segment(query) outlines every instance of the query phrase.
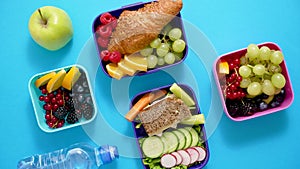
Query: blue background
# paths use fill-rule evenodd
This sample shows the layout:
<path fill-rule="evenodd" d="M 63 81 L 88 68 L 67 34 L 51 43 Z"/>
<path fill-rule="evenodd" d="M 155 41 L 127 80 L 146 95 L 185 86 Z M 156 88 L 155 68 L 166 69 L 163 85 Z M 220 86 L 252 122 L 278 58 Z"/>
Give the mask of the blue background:
<path fill-rule="evenodd" d="M 61 0 L 26 1 L 2 0 L 0 4 L 1 8 L 0 13 L 1 43 L 0 47 L 1 65 L 0 101 L 1 109 L 0 128 L 2 135 L 0 141 L 0 168 L 7 169 L 15 168 L 18 160 L 26 156 L 37 153 L 43 153 L 64 147 L 77 142 L 92 142 L 81 127 L 78 127 L 55 133 L 46 133 L 40 130 L 36 122 L 27 86 L 29 78 L 37 73 L 76 63 L 80 51 L 92 34 L 91 29 L 92 23 L 95 17 L 103 12 L 116 9 L 121 6 L 137 2 L 137 0 L 89 0 L 83 1 Z M 300 138 L 299 125 L 300 118 L 299 111 L 299 64 L 300 28 L 300 1 L 296 0 L 281 1 L 277 0 L 229 0 L 225 1 L 215 0 L 184 0 L 184 6 L 182 13 L 182 17 L 196 26 L 208 37 L 219 55 L 238 49 L 246 47 L 249 43 L 258 43 L 269 41 L 277 43 L 283 50 L 295 93 L 295 99 L 291 107 L 283 111 L 270 115 L 239 123 L 231 121 L 224 114 L 218 126 L 209 139 L 211 157 L 206 167 L 214 169 L 227 168 L 252 168 L 270 168 L 274 169 L 285 168 L 298 168 L 300 162 L 297 158 L 300 150 L 299 142 Z M 29 34 L 27 24 L 30 16 L 34 10 L 45 5 L 52 5 L 65 9 L 72 19 L 74 30 L 73 40 L 64 48 L 55 52 L 47 51 L 34 43 Z M 122 157 L 117 161 L 102 168 L 142 168 L 140 161 L 132 158 Z M 203 112 L 207 111 L 211 92 L 203 91 L 200 85 L 200 106 Z M 202 72 L 195 72 L 199 78 L 203 75 L 203 79 L 197 78 L 198 82 L 210 86 L 206 71 Z M 200 66 L 187 59 L 185 63 L 191 67 Z M 120 126 L 120 130 L 127 132 L 132 128 L 125 126 Z M 136 85 L 142 91 L 142 84 L 134 84 L 130 87 Z M 135 95 L 134 90 L 130 88 L 130 96 Z M 190 53 L 189 57 L 194 58 L 196 54 Z M 117 122 L 123 125 L 123 121 Z"/>

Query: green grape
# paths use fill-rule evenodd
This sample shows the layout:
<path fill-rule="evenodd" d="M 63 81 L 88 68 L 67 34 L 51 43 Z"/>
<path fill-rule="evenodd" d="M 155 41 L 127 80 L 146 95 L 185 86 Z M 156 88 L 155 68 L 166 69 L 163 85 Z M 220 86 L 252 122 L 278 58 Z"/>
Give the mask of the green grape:
<path fill-rule="evenodd" d="M 264 74 L 263 77 L 263 79 L 267 80 L 271 80 L 271 75 L 269 74 Z"/>
<path fill-rule="evenodd" d="M 250 78 L 243 78 L 241 82 L 240 83 L 240 87 L 243 88 L 247 88 L 251 82 Z"/>
<path fill-rule="evenodd" d="M 183 39 L 177 39 L 179 40 L 175 40 L 172 45 L 172 48 L 174 52 L 179 53 L 183 52 L 185 48 L 186 44 L 185 41 L 181 40 Z"/>
<path fill-rule="evenodd" d="M 264 74 L 265 72 L 265 68 L 262 64 L 258 64 L 253 67 L 253 72 L 255 75 L 259 75 L 259 76 Z"/>
<path fill-rule="evenodd" d="M 175 55 L 172 53 L 170 52 L 166 54 L 164 58 L 165 63 L 169 64 L 173 64 L 175 61 Z"/>
<path fill-rule="evenodd" d="M 280 51 L 275 51 L 271 54 L 270 59 L 270 60 L 273 64 L 278 65 L 282 62 L 284 58 L 282 52 Z"/>
<path fill-rule="evenodd" d="M 275 73 L 281 73 L 282 71 L 282 69 L 280 65 L 277 65 L 271 64 L 268 69 L 269 72 L 274 74 Z"/>
<path fill-rule="evenodd" d="M 148 56 L 152 54 L 153 52 L 153 48 L 149 47 L 147 47 L 143 49 L 140 51 L 140 54 L 143 56 Z"/>
<path fill-rule="evenodd" d="M 161 44 L 161 40 L 158 38 L 157 38 L 150 43 L 150 47 L 154 48 L 158 48 Z"/>
<path fill-rule="evenodd" d="M 252 60 L 258 57 L 259 53 L 259 49 L 257 45 L 253 44 L 249 44 L 251 45 L 248 45 L 247 50 L 247 56 L 248 56 L 250 60 Z"/>
<path fill-rule="evenodd" d="M 158 59 L 157 56 L 153 55 L 149 55 L 147 58 L 147 66 L 148 68 L 152 68 L 156 67 L 157 63 L 158 63 Z"/>
<path fill-rule="evenodd" d="M 256 96 L 260 94 L 261 94 L 262 91 L 261 90 L 262 88 L 260 83 L 257 82 L 253 82 L 248 85 L 247 90 L 248 94 L 252 96 Z"/>
<path fill-rule="evenodd" d="M 169 45 L 167 43 L 163 43 L 157 48 L 156 52 L 159 57 L 164 57 L 169 51 Z"/>
<path fill-rule="evenodd" d="M 242 56 L 240 59 L 240 65 L 246 65 L 247 64 L 247 60 L 246 56 Z"/>
<path fill-rule="evenodd" d="M 250 76 L 251 72 L 251 69 L 247 66 L 244 65 L 239 68 L 239 73 L 242 77 L 246 78 Z"/>
<path fill-rule="evenodd" d="M 286 82 L 286 80 L 284 76 L 280 73 L 276 73 L 272 75 L 271 80 L 272 84 L 277 88 L 283 88 L 285 86 Z"/>
<path fill-rule="evenodd" d="M 259 50 L 259 58 L 260 60 L 264 60 L 268 61 L 270 59 L 271 51 L 267 46 L 262 46 Z"/>
<path fill-rule="evenodd" d="M 261 82 L 261 78 L 258 76 L 253 76 L 250 78 L 252 82 Z"/>
<path fill-rule="evenodd" d="M 168 34 L 169 38 L 173 41 L 174 41 L 181 38 L 182 34 L 182 33 L 181 29 L 177 28 L 174 28 L 170 30 Z"/>
<path fill-rule="evenodd" d="M 165 64 L 164 58 L 160 57 L 158 57 L 158 60 L 157 65 L 161 66 Z"/>
<path fill-rule="evenodd" d="M 262 63 L 261 62 L 258 58 L 254 58 L 256 59 L 251 60 L 251 64 L 254 65 Z"/>
<path fill-rule="evenodd" d="M 183 53 L 179 53 L 173 52 L 173 53 L 175 56 L 175 61 L 178 61 L 182 59 L 183 57 Z"/>
<path fill-rule="evenodd" d="M 275 93 L 275 88 L 270 80 L 264 80 L 262 84 L 262 92 L 265 94 L 271 96 L 269 95 L 274 95 Z"/>

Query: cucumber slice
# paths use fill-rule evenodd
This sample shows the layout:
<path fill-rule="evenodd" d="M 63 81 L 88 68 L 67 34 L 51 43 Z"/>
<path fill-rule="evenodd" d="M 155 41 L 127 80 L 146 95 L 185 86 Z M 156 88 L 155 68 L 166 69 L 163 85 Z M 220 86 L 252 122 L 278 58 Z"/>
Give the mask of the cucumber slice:
<path fill-rule="evenodd" d="M 168 145 L 166 137 L 161 136 L 160 138 L 162 141 L 164 145 L 164 149 L 163 154 L 167 154 L 169 150 L 168 149 Z"/>
<path fill-rule="evenodd" d="M 186 139 L 186 143 L 183 149 L 189 148 L 192 142 L 192 137 L 190 132 L 184 128 L 181 128 L 177 130 L 180 131 L 184 134 Z"/>
<path fill-rule="evenodd" d="M 155 136 L 153 136 L 145 139 L 142 144 L 142 150 L 145 156 L 151 158 L 155 158 L 160 157 L 163 153 L 164 149 L 164 145 L 162 141 L 159 137 Z"/>
<path fill-rule="evenodd" d="M 166 141 L 168 148 L 168 153 L 170 153 L 176 151 L 178 147 L 179 143 L 179 141 L 177 137 L 174 133 L 170 132 L 164 132 L 162 138 L 163 136 L 166 140 Z"/>
<path fill-rule="evenodd" d="M 192 137 L 192 142 L 190 146 L 191 147 L 193 147 L 197 145 L 199 141 L 199 137 L 198 133 L 194 128 L 190 127 L 185 127 L 185 129 L 189 131 Z"/>
<path fill-rule="evenodd" d="M 180 131 L 178 130 L 173 130 L 175 131 L 171 131 L 178 137 L 179 143 L 179 144 L 177 148 L 177 150 L 180 150 L 184 148 L 186 143 L 186 138 L 184 134 Z"/>
<path fill-rule="evenodd" d="M 174 95 L 182 100 L 186 105 L 190 107 L 190 106 L 194 106 L 195 104 L 194 100 L 181 88 L 175 83 L 170 87 L 170 90 Z"/>

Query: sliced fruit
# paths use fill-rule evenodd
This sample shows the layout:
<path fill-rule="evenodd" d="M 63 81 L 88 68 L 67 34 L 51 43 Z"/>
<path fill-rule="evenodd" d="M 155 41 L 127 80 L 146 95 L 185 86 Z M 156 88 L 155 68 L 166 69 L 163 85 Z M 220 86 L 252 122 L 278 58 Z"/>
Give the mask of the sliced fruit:
<path fill-rule="evenodd" d="M 60 71 L 56 73 L 56 75 L 51 78 L 48 83 L 46 87 L 46 88 L 48 92 L 49 93 L 50 93 L 56 90 L 62 86 L 62 83 L 66 75 L 66 71 L 64 69 L 60 70 Z"/>
<path fill-rule="evenodd" d="M 35 81 L 35 85 L 38 89 L 41 85 L 42 86 L 48 83 L 51 78 L 56 75 L 56 72 L 52 72 L 48 73 L 44 75 Z"/>
<path fill-rule="evenodd" d="M 127 56 L 126 54 L 124 57 L 124 63 L 133 69 L 143 71 L 147 71 L 147 58 L 141 55 L 137 54 L 134 54 L 130 55 Z"/>
<path fill-rule="evenodd" d="M 171 168 L 175 166 L 177 162 L 177 161 L 176 157 L 171 154 L 166 154 L 162 156 L 161 161 L 161 165 L 166 168 Z"/>
<path fill-rule="evenodd" d="M 228 62 L 224 61 L 226 62 L 223 62 L 219 63 L 219 73 L 224 74 L 229 74 L 229 66 Z"/>
<path fill-rule="evenodd" d="M 110 63 L 106 65 L 106 68 L 109 75 L 114 78 L 119 80 L 125 75 L 123 71 L 122 71 L 118 68 L 117 64 L 113 63 Z"/>
<path fill-rule="evenodd" d="M 194 106 L 195 104 L 194 100 L 180 87 L 175 83 L 170 87 L 170 91 L 174 94 L 175 94 L 175 96 L 183 100 L 184 103 L 188 106 Z"/>
<path fill-rule="evenodd" d="M 69 71 L 64 78 L 62 83 L 62 87 L 67 88 L 65 89 L 71 90 L 73 86 L 79 78 L 81 74 L 79 70 L 76 66 L 73 66 Z"/>
<path fill-rule="evenodd" d="M 163 153 L 164 149 L 164 145 L 160 138 L 156 136 L 152 136 L 145 139 L 142 144 L 142 150 L 145 156 L 151 158 L 155 158 L 160 157 Z"/>
<path fill-rule="evenodd" d="M 119 69 L 128 75 L 133 76 L 135 74 L 136 70 L 125 64 L 124 60 L 122 59 L 119 63 L 118 61 L 118 65 Z"/>

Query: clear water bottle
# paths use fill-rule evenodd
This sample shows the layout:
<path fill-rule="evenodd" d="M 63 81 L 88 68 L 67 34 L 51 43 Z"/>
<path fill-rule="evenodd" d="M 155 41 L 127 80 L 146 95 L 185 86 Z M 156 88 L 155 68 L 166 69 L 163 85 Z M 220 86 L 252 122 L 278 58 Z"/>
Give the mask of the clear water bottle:
<path fill-rule="evenodd" d="M 66 148 L 54 151 L 49 153 L 38 155 L 34 155 L 21 160 L 18 162 L 17 169 L 97 169 L 101 166 L 108 163 L 112 162 L 114 159 L 119 157 L 117 147 L 113 146 L 105 145 L 98 147 L 94 147 L 86 143 L 77 143 Z"/>

